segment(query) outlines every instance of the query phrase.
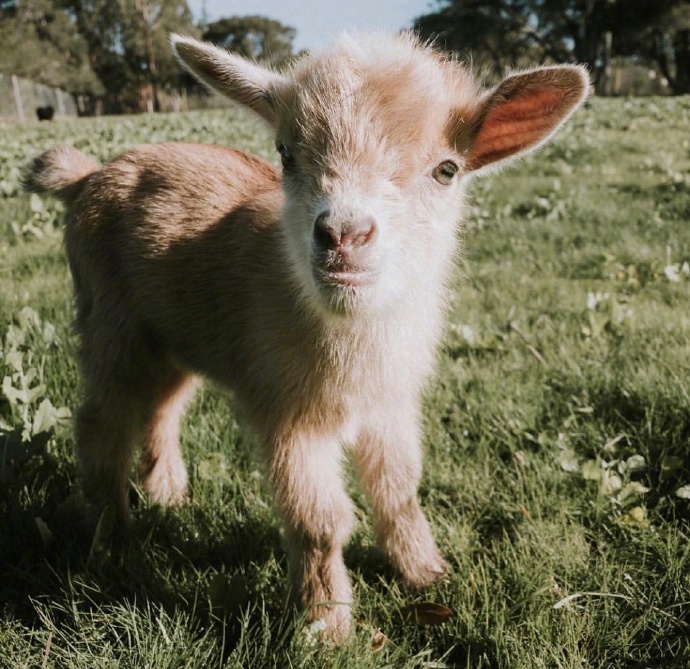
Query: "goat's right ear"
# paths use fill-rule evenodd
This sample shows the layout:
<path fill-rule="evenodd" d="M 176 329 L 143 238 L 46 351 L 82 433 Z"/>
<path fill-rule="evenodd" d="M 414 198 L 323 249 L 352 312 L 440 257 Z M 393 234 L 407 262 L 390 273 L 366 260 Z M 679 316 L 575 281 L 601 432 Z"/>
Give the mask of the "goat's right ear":
<path fill-rule="evenodd" d="M 224 95 L 250 108 L 271 124 L 275 123 L 275 103 L 279 90 L 288 85 L 288 80 L 279 74 L 239 56 L 232 54 L 221 48 L 187 37 L 171 34 L 170 41 L 174 52 L 181 64 L 203 83 Z"/>
<path fill-rule="evenodd" d="M 506 163 L 521 155 L 536 149 L 549 139 L 584 101 L 588 95 L 590 86 L 588 73 L 583 67 L 572 65 L 543 67 L 511 75 L 485 97 L 471 126 L 473 130 L 467 168 L 476 174 Z"/>

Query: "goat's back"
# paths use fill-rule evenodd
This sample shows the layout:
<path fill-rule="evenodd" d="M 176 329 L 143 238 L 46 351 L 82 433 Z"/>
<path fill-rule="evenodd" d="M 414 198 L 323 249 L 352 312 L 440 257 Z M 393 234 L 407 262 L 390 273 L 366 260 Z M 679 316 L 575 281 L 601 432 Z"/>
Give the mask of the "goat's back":
<path fill-rule="evenodd" d="M 188 144 L 164 144 L 135 147 L 90 176 L 67 212 L 65 238 L 76 290 L 78 311 L 77 327 L 83 338 L 98 329 L 109 329 L 113 342 L 144 338 L 185 367 L 234 386 L 233 376 L 246 361 L 249 340 L 257 340 L 259 330 L 273 332 L 277 327 L 289 331 L 299 322 L 290 295 L 291 276 L 285 260 L 279 220 L 282 197 L 279 174 L 272 166 L 247 154 L 219 147 Z"/>
<path fill-rule="evenodd" d="M 272 166 L 246 154 L 225 148 L 190 144 L 161 144 L 134 148 L 87 177 L 67 211 L 65 239 L 77 297 L 77 329 L 83 344 L 82 360 L 93 369 L 90 377 L 133 379 L 142 374 L 163 374 L 170 366 L 207 376 L 233 389 L 256 429 L 272 431 L 287 423 L 307 421 L 317 430 L 346 422 L 346 416 L 383 400 L 397 388 L 403 395 L 414 394 L 430 369 L 433 335 L 414 325 L 414 319 L 402 313 L 394 318 L 324 319 L 312 311 L 296 280 L 280 221 L 283 198 L 280 176 Z"/>

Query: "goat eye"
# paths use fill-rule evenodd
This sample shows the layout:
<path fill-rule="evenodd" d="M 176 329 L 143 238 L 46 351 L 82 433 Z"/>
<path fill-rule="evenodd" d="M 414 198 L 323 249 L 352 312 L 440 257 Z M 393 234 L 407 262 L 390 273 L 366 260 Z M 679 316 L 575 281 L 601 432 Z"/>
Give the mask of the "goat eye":
<path fill-rule="evenodd" d="M 281 159 L 282 166 L 285 171 L 288 171 L 294 168 L 295 162 L 293 154 L 290 150 L 284 143 L 280 143 L 277 147 L 277 149 L 280 155 Z"/>
<path fill-rule="evenodd" d="M 433 172 L 433 176 L 436 181 L 443 185 L 449 185 L 457 173 L 459 169 L 458 165 L 451 161 L 444 161 L 435 168 Z"/>

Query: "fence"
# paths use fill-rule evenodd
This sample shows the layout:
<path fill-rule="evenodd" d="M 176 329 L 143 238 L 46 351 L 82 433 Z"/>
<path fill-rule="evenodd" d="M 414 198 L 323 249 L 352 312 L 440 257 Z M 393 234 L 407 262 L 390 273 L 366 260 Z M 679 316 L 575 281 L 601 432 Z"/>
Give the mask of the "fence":
<path fill-rule="evenodd" d="M 236 104 L 228 98 L 214 92 L 201 90 L 197 89 L 190 92 L 184 89 L 158 90 L 158 98 L 161 112 L 173 112 L 197 110 L 234 108 Z"/>
<path fill-rule="evenodd" d="M 72 95 L 61 89 L 52 87 L 19 77 L 0 73 L 0 123 L 21 121 L 36 120 L 38 108 L 52 107 L 56 118 L 76 117 L 79 112 L 89 114 L 101 114 L 101 101 L 96 101 L 95 109 L 90 109 L 82 97 L 77 101 Z M 669 93 L 668 86 L 665 80 L 649 67 L 614 59 L 596 88 L 599 95 L 661 95 Z M 183 111 L 195 109 L 224 108 L 231 106 L 230 100 L 218 95 L 182 90 L 159 90 L 158 97 L 161 111 Z"/>
<path fill-rule="evenodd" d="M 24 121 L 37 119 L 37 109 L 41 107 L 52 107 L 56 117 L 72 117 L 77 116 L 77 105 L 73 96 L 63 90 L 18 77 L 14 75 L 0 74 L 0 121 Z"/>

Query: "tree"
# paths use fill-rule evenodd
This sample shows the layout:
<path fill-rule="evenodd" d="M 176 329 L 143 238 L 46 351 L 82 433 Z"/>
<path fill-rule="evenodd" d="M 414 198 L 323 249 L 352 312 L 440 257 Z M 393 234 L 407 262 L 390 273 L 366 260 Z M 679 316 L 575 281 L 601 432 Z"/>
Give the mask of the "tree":
<path fill-rule="evenodd" d="M 60 0 L 64 8 L 74 19 L 87 44 L 92 66 L 105 86 L 104 109 L 109 112 L 152 110 L 157 108 L 157 94 L 160 87 L 167 89 L 178 87 L 181 81 L 181 70 L 175 62 L 168 43 L 168 33 L 177 32 L 198 36 L 199 32 L 193 25 L 193 19 L 186 0 L 87 0 Z"/>
<path fill-rule="evenodd" d="M 426 37 L 438 32 L 452 50 L 462 53 L 468 51 L 481 62 L 489 62 L 496 74 L 502 75 L 507 67 L 516 67 L 528 62 L 550 61 L 557 62 L 576 61 L 588 65 L 595 75 L 605 64 L 605 34 L 608 28 L 611 0 L 488 0 L 438 0 L 442 7 L 439 11 L 418 18 L 415 27 Z"/>
<path fill-rule="evenodd" d="M 690 0 L 487 0 L 438 0 L 438 10 L 418 18 L 415 26 L 423 36 L 438 36 L 442 44 L 459 53 L 471 52 L 480 63 L 489 63 L 494 71 L 500 74 L 507 65 L 518 66 L 527 61 L 574 61 L 589 65 L 595 84 L 606 70 L 610 58 L 614 56 L 633 58 L 640 62 L 654 62 L 676 93 L 690 92 Z"/>
<path fill-rule="evenodd" d="M 198 36 L 200 31 L 193 26 L 193 17 L 185 0 L 0 0 L 0 70 L 56 86 L 84 95 L 93 102 L 92 109 L 102 109 L 110 113 L 157 109 L 157 90 L 178 87 L 182 80 L 181 69 L 175 61 L 168 43 L 168 33 L 177 32 Z"/>
<path fill-rule="evenodd" d="M 109 0 L 58 0 L 64 11 L 71 17 L 87 47 L 90 64 L 101 83 L 101 90 L 98 95 L 91 96 L 91 112 L 117 113 L 123 110 L 121 103 L 124 93 L 132 84 L 130 74 L 125 60 L 121 43 L 122 25 L 122 3 Z"/>
<path fill-rule="evenodd" d="M 168 33 L 175 32 L 198 37 L 201 31 L 195 25 L 186 0 L 0 0 L 0 71 L 16 74 L 85 95 L 92 103 L 91 108 L 109 113 L 152 111 L 159 108 L 160 91 L 181 88 L 188 80 L 174 58 L 168 43 Z M 259 16 L 224 18 L 208 26 L 206 37 L 252 58 L 282 60 L 291 57 L 295 30 L 274 20 Z"/>
<path fill-rule="evenodd" d="M 125 60 L 136 83 L 141 103 L 148 111 L 159 110 L 158 87 L 173 88 L 181 82 L 181 68 L 177 65 L 168 42 L 169 33 L 181 33 L 197 37 L 200 31 L 193 26 L 193 18 L 186 0 L 121 0 L 122 18 L 121 39 Z"/>
<path fill-rule="evenodd" d="M 614 51 L 625 56 L 640 56 L 650 58 L 668 82 L 671 89 L 675 94 L 690 94 L 690 0 L 627 0 L 625 4 L 619 1 L 618 8 L 620 15 L 620 30 L 615 34 Z"/>
<path fill-rule="evenodd" d="M 284 25 L 276 20 L 260 16 L 234 16 L 218 20 L 209 24 L 202 38 L 221 45 L 246 57 L 262 60 L 268 60 L 280 62 L 293 56 L 293 42 L 296 32 L 294 28 Z"/>
<path fill-rule="evenodd" d="M 497 78 L 501 78 L 508 67 L 519 65 L 523 60 L 538 61 L 545 57 L 543 42 L 538 37 L 531 22 L 526 0 L 439 0 L 440 7 L 437 11 L 417 18 L 414 27 L 423 37 L 432 38 L 443 48 L 472 59 L 475 66 L 488 71 Z"/>
<path fill-rule="evenodd" d="M 69 16 L 55 3 L 48 0 L 24 0 L 15 3 L 5 2 L 0 9 L 0 70 L 9 74 L 14 74 L 79 94 L 102 91 L 102 86 L 89 61 L 87 45 Z"/>
<path fill-rule="evenodd" d="M 690 3 L 685 3 L 670 9 L 658 26 L 659 30 L 655 36 L 655 47 L 654 54 L 661 70 L 675 93 L 680 95 L 690 93 Z"/>

